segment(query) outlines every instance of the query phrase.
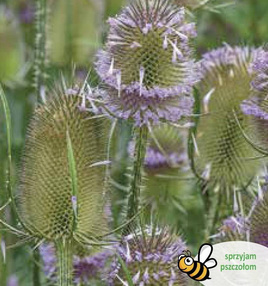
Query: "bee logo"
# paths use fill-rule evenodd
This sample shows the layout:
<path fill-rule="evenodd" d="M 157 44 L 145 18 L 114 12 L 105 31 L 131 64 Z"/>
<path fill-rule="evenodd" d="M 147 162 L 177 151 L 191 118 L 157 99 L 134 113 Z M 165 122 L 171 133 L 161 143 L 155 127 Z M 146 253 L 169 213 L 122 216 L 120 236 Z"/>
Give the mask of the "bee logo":
<path fill-rule="evenodd" d="M 190 250 L 184 251 L 184 254 L 180 255 L 178 259 L 178 267 L 182 272 L 187 273 L 189 277 L 196 281 L 203 281 L 211 278 L 209 277 L 210 275 L 209 269 L 217 266 L 217 262 L 214 258 L 210 259 L 210 257 L 213 251 L 213 249 L 212 245 L 208 244 L 204 244 L 200 247 L 197 259 L 194 260 L 191 256 Z"/>

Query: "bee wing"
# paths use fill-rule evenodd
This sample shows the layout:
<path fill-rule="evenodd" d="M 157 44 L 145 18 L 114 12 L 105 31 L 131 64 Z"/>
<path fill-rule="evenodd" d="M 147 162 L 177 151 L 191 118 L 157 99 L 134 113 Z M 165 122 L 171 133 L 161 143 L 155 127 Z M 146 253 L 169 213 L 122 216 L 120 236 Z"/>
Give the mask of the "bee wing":
<path fill-rule="evenodd" d="M 217 266 L 217 261 L 214 259 L 210 259 L 208 260 L 203 264 L 208 268 L 213 268 Z"/>
<path fill-rule="evenodd" d="M 210 256 L 212 253 L 213 249 L 212 245 L 208 244 L 204 244 L 200 247 L 198 255 L 198 260 L 202 263 L 203 263 L 208 260 Z"/>

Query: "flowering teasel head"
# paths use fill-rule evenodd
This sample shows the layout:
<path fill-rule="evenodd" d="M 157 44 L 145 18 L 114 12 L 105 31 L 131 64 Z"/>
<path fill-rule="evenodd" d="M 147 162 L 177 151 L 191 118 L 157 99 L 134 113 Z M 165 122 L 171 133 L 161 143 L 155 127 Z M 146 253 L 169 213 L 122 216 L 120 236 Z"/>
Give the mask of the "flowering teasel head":
<path fill-rule="evenodd" d="M 252 123 L 252 131 L 253 135 L 248 134 L 257 145 L 267 150 L 268 139 L 265 131 L 268 127 L 268 102 L 267 98 L 268 94 L 268 52 L 264 50 L 261 50 L 252 65 L 251 68 L 253 74 L 252 89 L 253 87 L 251 98 L 244 100 L 241 106 L 243 113 L 250 116 Z"/>
<path fill-rule="evenodd" d="M 127 236 L 123 237 L 121 245 L 117 248 L 117 255 L 111 265 L 111 271 L 108 278 L 109 285 L 129 285 L 126 270 L 134 285 L 187 285 L 187 279 L 182 273 L 177 270 L 178 256 L 185 249 L 185 245 L 180 237 L 170 234 L 168 230 L 155 228 L 147 226 L 132 233 Z M 121 265 L 125 265 L 127 269 L 126 269 Z"/>
<path fill-rule="evenodd" d="M 135 0 L 116 17 L 109 19 L 110 30 L 105 50 L 99 52 L 96 67 L 98 74 L 106 86 L 105 90 L 102 95 L 106 109 L 115 116 L 125 119 L 131 119 L 138 126 L 149 124 L 156 124 L 160 121 L 177 121 L 183 117 L 191 114 L 193 99 L 191 95 L 193 85 L 197 82 L 198 78 L 190 44 L 190 40 L 196 36 L 194 23 L 187 23 L 183 8 L 178 6 L 171 0 Z"/>
<path fill-rule="evenodd" d="M 227 194 L 237 188 L 246 187 L 252 179 L 260 167 L 260 161 L 249 159 L 256 156 L 256 152 L 245 139 L 240 127 L 247 129 L 249 124 L 248 119 L 240 110 L 240 103 L 250 95 L 251 91 L 250 85 L 252 80 L 252 76 L 248 69 L 250 65 L 257 55 L 259 51 L 246 47 L 231 47 L 227 45 L 223 47 L 211 51 L 204 55 L 200 63 L 203 73 L 203 77 L 198 87 L 200 98 L 200 113 L 203 114 L 198 121 L 196 129 L 196 134 L 192 136 L 196 154 L 195 159 L 195 168 L 200 177 L 206 181 L 208 186 L 213 188 L 227 191 Z M 239 127 L 238 120 L 241 125 Z"/>
<path fill-rule="evenodd" d="M 33 235 L 49 241 L 65 240 L 74 239 L 83 242 L 87 237 L 100 236 L 106 231 L 106 223 L 103 209 L 105 204 L 104 199 L 104 166 L 100 164 L 105 159 L 105 126 L 106 122 L 104 118 L 95 118 L 93 114 L 81 111 L 81 97 L 73 93 L 59 92 L 56 97 L 52 97 L 44 104 L 37 108 L 30 124 L 27 135 L 23 159 L 20 182 L 20 192 L 19 201 L 21 217 L 25 225 L 31 230 Z"/>

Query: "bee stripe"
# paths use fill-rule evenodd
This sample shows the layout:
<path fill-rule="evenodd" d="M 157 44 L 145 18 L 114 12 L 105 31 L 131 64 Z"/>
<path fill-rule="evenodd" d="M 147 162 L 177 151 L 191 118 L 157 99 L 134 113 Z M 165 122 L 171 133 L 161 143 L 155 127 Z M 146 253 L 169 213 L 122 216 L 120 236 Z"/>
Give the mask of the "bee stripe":
<path fill-rule="evenodd" d="M 202 264 L 198 263 L 197 262 L 196 267 L 195 266 L 193 270 L 195 271 L 193 273 L 189 274 L 190 277 L 194 277 L 195 276 L 199 273 L 201 268 L 201 265 Z"/>
<path fill-rule="evenodd" d="M 206 277 L 208 273 L 208 269 L 204 266 L 202 264 L 203 268 L 203 273 L 198 277 L 194 279 L 200 281 Z"/>

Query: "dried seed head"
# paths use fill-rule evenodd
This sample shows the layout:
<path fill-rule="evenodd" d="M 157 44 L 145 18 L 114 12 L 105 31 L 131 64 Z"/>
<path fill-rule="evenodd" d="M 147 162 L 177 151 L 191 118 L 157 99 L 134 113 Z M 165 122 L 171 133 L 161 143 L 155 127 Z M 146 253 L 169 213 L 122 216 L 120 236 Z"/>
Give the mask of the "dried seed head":
<path fill-rule="evenodd" d="M 90 166 L 103 160 L 105 146 L 104 125 L 108 123 L 102 118 L 94 118 L 89 116 L 87 112 L 80 111 L 79 107 L 81 103 L 80 96 L 61 93 L 54 98 L 49 99 L 46 104 L 38 107 L 29 127 L 25 147 L 20 186 L 20 195 L 19 199 L 22 217 L 26 224 L 36 235 L 41 236 L 49 240 L 73 236 L 79 237 L 81 233 L 91 236 L 102 235 L 106 229 L 103 210 L 104 204 L 103 195 L 104 167 L 100 165 Z M 76 194 L 73 193 L 73 183 L 68 156 L 67 139 L 68 135 L 72 145 L 76 174 Z"/>
<path fill-rule="evenodd" d="M 134 285 L 187 285 L 185 278 L 188 279 L 181 272 L 177 271 L 177 262 L 178 256 L 185 248 L 185 244 L 180 238 L 170 234 L 167 230 L 153 229 L 149 227 L 142 231 L 140 230 L 123 238 L 123 242 L 118 248 L 117 253 L 122 259 L 126 265 Z M 112 264 L 112 268 L 109 277 L 109 285 L 128 285 L 126 275 L 120 263 L 116 257 Z"/>
<path fill-rule="evenodd" d="M 191 97 L 192 87 L 198 79 L 195 64 L 191 56 L 192 52 L 188 42 L 196 35 L 194 23 L 186 23 L 184 9 L 179 7 L 171 0 L 166 1 L 162 0 L 153 1 L 149 0 L 135 1 L 130 6 L 125 8 L 118 17 L 109 19 L 110 30 L 105 50 L 99 52 L 96 66 L 98 74 L 107 86 L 107 92 L 102 95 L 107 104 L 107 108 L 121 118 L 134 120 L 137 126 L 149 123 L 157 123 L 161 120 L 176 121 L 183 116 L 190 114 L 193 101 Z"/>
<path fill-rule="evenodd" d="M 219 188 L 227 191 L 247 185 L 256 173 L 260 166 L 260 162 L 256 160 L 250 160 L 248 159 L 257 155 L 252 147 L 247 143 L 241 131 L 234 115 L 235 112 L 243 128 L 247 129 L 249 123 L 246 116 L 244 116 L 240 110 L 240 103 L 249 96 L 252 77 L 248 70 L 249 65 L 256 57 L 258 51 L 250 48 L 231 47 L 227 45 L 223 47 L 205 54 L 200 64 L 203 72 L 203 78 L 199 86 L 201 106 L 201 113 L 205 113 L 206 115 L 201 116 L 198 124 L 196 138 L 196 145 L 198 149 L 198 156 L 196 156 L 196 167 L 200 175 L 209 182 L 210 186 Z"/>

